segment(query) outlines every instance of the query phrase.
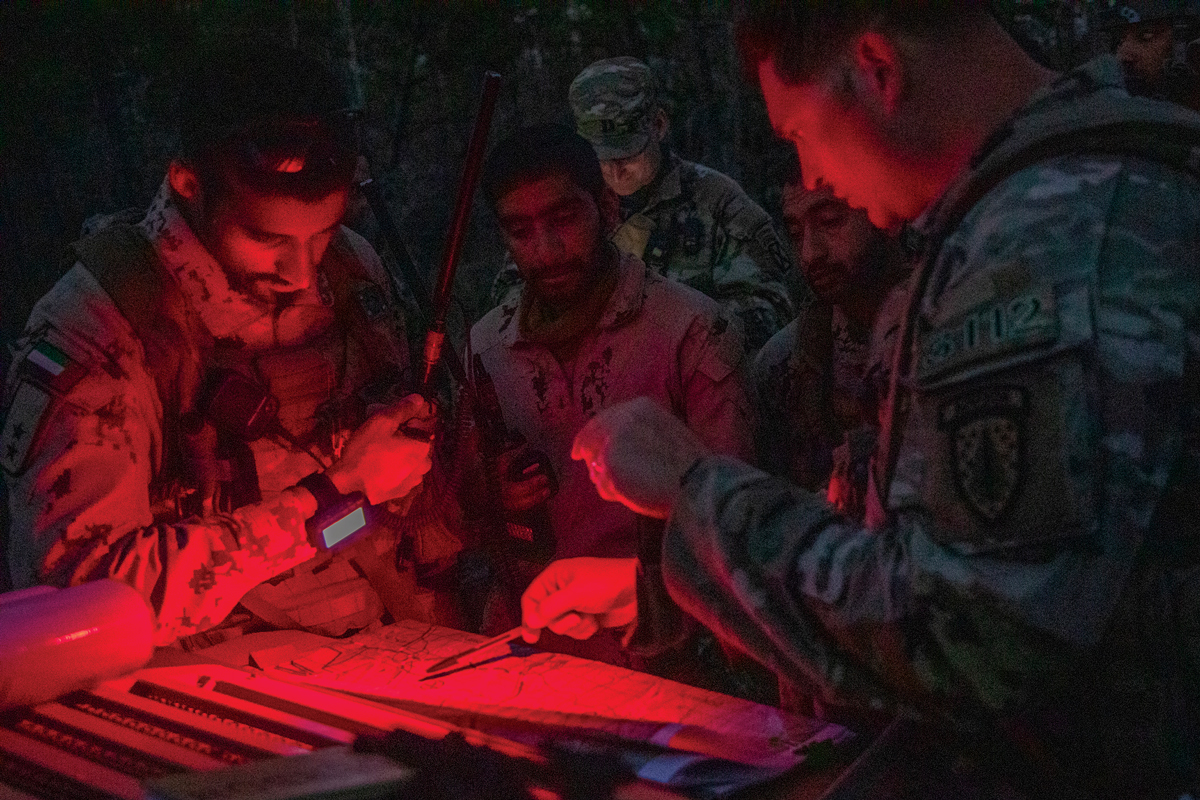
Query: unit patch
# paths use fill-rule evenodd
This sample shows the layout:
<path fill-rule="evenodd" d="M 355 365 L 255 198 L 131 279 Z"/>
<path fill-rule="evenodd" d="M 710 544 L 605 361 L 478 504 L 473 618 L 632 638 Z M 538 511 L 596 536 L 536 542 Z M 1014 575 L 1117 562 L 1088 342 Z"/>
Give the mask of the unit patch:
<path fill-rule="evenodd" d="M 1028 411 L 1028 399 L 1023 389 L 1015 387 L 990 387 L 983 391 L 953 400 L 940 407 L 938 414 L 938 428 L 946 434 L 956 484 L 962 498 L 970 509 L 986 523 L 996 523 L 1008 511 L 1022 484 L 1026 467 L 1026 418 Z"/>
<path fill-rule="evenodd" d="M 50 393 L 34 383 L 21 380 L 13 396 L 13 401 L 7 413 L 3 430 L 0 434 L 0 467 L 10 474 L 16 475 L 23 470 L 28 452 L 36 436 L 40 422 L 50 402 Z"/>
<path fill-rule="evenodd" d="M 1056 312 L 1053 288 L 1043 288 L 1008 300 L 994 301 L 978 306 L 922 337 L 917 373 L 918 379 L 924 381 L 969 363 L 1056 341 L 1059 335 L 1059 322 Z"/>

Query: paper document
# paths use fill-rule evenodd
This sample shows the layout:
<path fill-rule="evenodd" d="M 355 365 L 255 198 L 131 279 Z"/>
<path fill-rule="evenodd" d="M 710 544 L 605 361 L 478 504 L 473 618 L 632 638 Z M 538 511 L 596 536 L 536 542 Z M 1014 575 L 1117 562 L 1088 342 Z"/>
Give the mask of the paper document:
<path fill-rule="evenodd" d="M 534 744 L 571 741 L 576 735 L 588 747 L 587 736 L 614 737 L 646 747 L 631 746 L 628 761 L 641 777 L 706 796 L 716 796 L 777 775 L 804 761 L 806 749 L 819 742 L 842 743 L 853 735 L 840 726 L 790 714 L 779 709 L 680 684 L 635 671 L 565 655 L 540 652 L 520 644 L 481 651 L 479 663 L 427 677 L 428 666 L 486 639 L 479 635 L 408 621 L 318 647 L 277 666 L 268 674 L 378 699 L 462 726 Z"/>

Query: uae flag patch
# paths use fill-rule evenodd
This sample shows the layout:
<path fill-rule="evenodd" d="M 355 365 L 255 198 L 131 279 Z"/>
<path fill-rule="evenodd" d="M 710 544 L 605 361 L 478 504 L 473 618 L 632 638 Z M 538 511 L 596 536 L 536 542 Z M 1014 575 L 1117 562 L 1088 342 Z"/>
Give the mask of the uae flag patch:
<path fill-rule="evenodd" d="M 24 470 L 28 453 L 38 434 L 42 420 L 50 404 L 52 396 L 66 393 L 84 376 L 85 370 L 59 349 L 43 340 L 29 350 L 20 365 L 16 385 L 4 417 L 4 424 L 0 434 L 0 467 L 10 474 L 17 474 Z"/>
<path fill-rule="evenodd" d="M 83 375 L 83 370 L 61 350 L 45 340 L 38 342 L 27 354 L 23 364 L 24 376 L 56 394 L 64 393 L 74 386 Z"/>

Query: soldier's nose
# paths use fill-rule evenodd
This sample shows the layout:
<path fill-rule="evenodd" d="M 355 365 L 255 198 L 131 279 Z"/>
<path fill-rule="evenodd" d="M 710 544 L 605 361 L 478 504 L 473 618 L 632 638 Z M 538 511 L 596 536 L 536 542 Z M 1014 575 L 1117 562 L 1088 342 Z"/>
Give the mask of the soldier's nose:
<path fill-rule="evenodd" d="M 291 248 L 276 264 L 279 282 L 284 285 L 288 291 L 296 291 L 304 289 L 310 285 L 315 267 L 315 263 L 307 247 L 302 247 Z"/>

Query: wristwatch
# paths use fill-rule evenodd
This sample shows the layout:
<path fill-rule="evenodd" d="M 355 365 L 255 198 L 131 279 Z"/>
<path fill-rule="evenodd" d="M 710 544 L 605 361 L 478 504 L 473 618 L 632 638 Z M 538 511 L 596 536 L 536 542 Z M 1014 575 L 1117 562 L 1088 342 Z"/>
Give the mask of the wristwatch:
<path fill-rule="evenodd" d="M 362 492 L 340 493 L 330 478 L 323 472 L 315 472 L 299 480 L 296 485 L 309 491 L 317 503 L 317 512 L 305 523 L 310 543 L 319 550 L 337 550 L 352 544 L 369 531 L 368 505 Z"/>

